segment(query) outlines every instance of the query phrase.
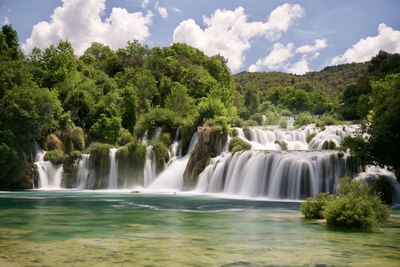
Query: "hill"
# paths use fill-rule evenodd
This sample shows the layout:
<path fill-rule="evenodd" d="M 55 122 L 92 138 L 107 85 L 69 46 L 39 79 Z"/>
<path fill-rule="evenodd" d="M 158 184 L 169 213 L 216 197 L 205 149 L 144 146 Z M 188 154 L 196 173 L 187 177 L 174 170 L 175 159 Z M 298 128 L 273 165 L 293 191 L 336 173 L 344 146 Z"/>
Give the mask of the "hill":
<path fill-rule="evenodd" d="M 243 72 L 233 75 L 233 77 L 239 88 L 256 88 L 262 91 L 266 91 L 270 88 L 275 87 L 284 87 L 299 84 L 308 84 L 317 89 L 320 89 L 331 95 L 336 95 L 344 90 L 345 86 L 356 81 L 367 73 L 368 66 L 368 62 L 364 63 L 353 63 L 327 67 L 320 71 L 310 72 L 303 75 L 298 75 L 279 72 Z"/>

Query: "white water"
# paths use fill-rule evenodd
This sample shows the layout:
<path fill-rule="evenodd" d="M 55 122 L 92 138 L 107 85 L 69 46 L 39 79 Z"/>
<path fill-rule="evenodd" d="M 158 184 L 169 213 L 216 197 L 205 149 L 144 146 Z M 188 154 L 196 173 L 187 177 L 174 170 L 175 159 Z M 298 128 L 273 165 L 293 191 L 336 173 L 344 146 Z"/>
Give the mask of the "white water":
<path fill-rule="evenodd" d="M 166 192 L 175 191 L 181 191 L 183 187 L 183 174 L 185 170 L 190 157 L 190 153 L 195 147 L 198 141 L 197 132 L 192 137 L 188 150 L 188 153 L 183 157 L 178 158 L 174 161 L 170 162 L 170 163 L 164 171 L 159 174 L 155 180 L 148 188 L 149 191 L 168 191 Z"/>
<path fill-rule="evenodd" d="M 91 188 L 90 180 L 89 179 L 90 171 L 89 166 L 89 162 L 90 154 L 82 154 L 81 157 L 78 162 L 77 175 L 77 188 L 80 189 L 86 189 Z"/>
<path fill-rule="evenodd" d="M 259 151 L 246 151 L 235 155 L 227 154 L 223 155 L 213 160 L 200 175 L 198 184 L 195 191 L 200 192 L 231 194 L 246 197 L 263 197 L 275 199 L 303 199 L 307 196 L 315 195 L 320 192 L 335 192 L 338 178 L 350 173 L 346 166 L 346 162 L 345 158 L 339 158 L 337 152 L 333 151 L 298 152 L 286 153 L 282 153 Z"/>
<path fill-rule="evenodd" d="M 156 175 L 156 167 L 155 156 L 151 145 L 147 147 L 146 152 L 146 158 L 144 170 L 144 187 L 148 187 L 155 179 Z"/>
<path fill-rule="evenodd" d="M 110 168 L 109 172 L 108 189 L 114 189 L 118 188 L 118 179 L 117 166 L 116 153 L 118 149 L 116 148 L 111 148 L 109 152 L 109 156 Z"/>
<path fill-rule="evenodd" d="M 36 165 L 39 174 L 38 189 L 61 189 L 61 183 L 63 168 L 62 164 L 58 165 L 54 165 L 49 161 L 45 161 L 44 158 L 46 151 L 41 150 L 36 146 L 36 153 L 35 160 L 34 164 Z"/>

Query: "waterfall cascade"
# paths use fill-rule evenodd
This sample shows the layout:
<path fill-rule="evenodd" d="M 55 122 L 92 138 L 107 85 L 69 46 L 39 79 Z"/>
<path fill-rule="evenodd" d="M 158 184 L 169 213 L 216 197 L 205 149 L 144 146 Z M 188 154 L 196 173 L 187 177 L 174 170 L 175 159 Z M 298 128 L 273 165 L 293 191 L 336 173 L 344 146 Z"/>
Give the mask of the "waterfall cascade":
<path fill-rule="evenodd" d="M 44 159 L 46 151 L 40 150 L 38 146 L 36 146 L 36 154 L 34 163 L 37 167 L 38 172 L 39 176 L 38 187 L 40 189 L 59 189 L 61 186 L 61 181 L 63 169 L 63 164 L 58 165 L 54 165 L 49 161 L 45 161 Z"/>
<path fill-rule="evenodd" d="M 227 144 L 222 144 L 218 151 L 219 155 L 211 159 L 208 165 L 200 175 L 194 193 L 226 194 L 243 197 L 259 197 L 263 198 L 299 200 L 309 196 L 314 196 L 320 192 L 336 192 L 338 178 L 347 175 L 361 179 L 385 175 L 396 190 L 397 202 L 400 202 L 400 188 L 392 173 L 386 170 L 383 175 L 381 170 L 371 166 L 363 173 L 358 174 L 354 169 L 349 167 L 348 154 L 331 149 L 339 147 L 344 138 L 353 135 L 360 127 L 356 125 L 336 126 L 327 126 L 322 129 L 312 124 L 298 129 L 286 129 L 258 127 L 234 128 L 233 135 L 237 136 L 251 144 L 251 150 L 232 154 L 228 152 L 229 134 Z M 148 132 L 141 141 L 147 146 L 145 165 L 143 171 L 143 187 L 145 191 L 166 192 L 175 192 L 183 190 L 183 174 L 187 166 L 191 152 L 198 142 L 197 132 L 193 135 L 186 155 L 182 157 L 182 149 L 180 137 L 180 129 L 178 129 L 170 149 L 170 158 L 164 170 L 160 173 L 156 174 L 156 166 L 155 153 L 152 146 L 148 144 Z M 38 167 L 39 175 L 39 188 L 59 188 L 61 183 L 62 165 L 56 166 L 44 160 L 45 151 L 37 150 L 35 163 Z M 98 189 L 96 173 L 92 168 L 89 154 L 82 154 L 76 164 L 75 178 L 77 189 Z M 109 153 L 108 178 L 106 173 L 105 187 L 109 189 L 126 188 L 131 188 L 132 183 L 118 184 L 118 163 L 116 157 L 117 148 L 112 148 Z M 159 140 L 161 133 L 161 128 L 156 128 L 151 140 Z"/>
<path fill-rule="evenodd" d="M 117 163 L 116 156 L 117 148 L 111 148 L 109 154 L 110 169 L 109 174 L 108 185 L 108 189 L 117 189 L 118 187 L 118 182 Z"/>
<path fill-rule="evenodd" d="M 77 172 L 77 181 L 78 189 L 87 189 L 92 187 L 93 186 L 89 178 L 90 178 L 90 165 L 89 167 L 90 161 L 89 162 L 90 154 L 82 154 L 80 160 L 78 161 Z"/>

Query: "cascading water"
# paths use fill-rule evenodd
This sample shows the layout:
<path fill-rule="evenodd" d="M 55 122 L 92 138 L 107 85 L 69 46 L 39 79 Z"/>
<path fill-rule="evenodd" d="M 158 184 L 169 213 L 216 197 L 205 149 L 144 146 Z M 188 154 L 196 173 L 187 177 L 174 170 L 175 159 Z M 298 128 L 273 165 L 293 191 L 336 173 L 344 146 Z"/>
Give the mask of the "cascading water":
<path fill-rule="evenodd" d="M 200 192 L 219 193 L 223 193 L 248 197 L 263 197 L 275 199 L 303 199 L 308 196 L 313 196 L 320 192 L 336 192 L 337 179 L 347 174 L 351 175 L 350 170 L 346 166 L 346 158 L 339 156 L 338 152 L 324 151 L 281 153 L 262 151 L 246 151 L 241 153 L 223 155 L 216 159 L 207 166 L 200 176 L 196 191 Z"/>
<path fill-rule="evenodd" d="M 77 174 L 77 188 L 80 189 L 88 189 L 92 187 L 92 184 L 89 178 L 90 178 L 90 173 L 89 164 L 90 154 L 82 154 L 80 160 L 78 161 Z"/>
<path fill-rule="evenodd" d="M 108 189 L 117 189 L 118 187 L 118 177 L 117 166 L 116 153 L 118 149 L 116 148 L 111 148 L 109 154 L 110 167 L 108 185 Z"/>
<path fill-rule="evenodd" d="M 190 153 L 196 145 L 198 141 L 197 132 L 192 137 L 188 150 L 188 153 L 183 157 L 178 158 L 170 163 L 164 171 L 160 173 L 154 181 L 148 188 L 151 191 L 178 191 L 182 190 L 183 186 L 183 174 L 185 170 L 190 157 Z"/>
<path fill-rule="evenodd" d="M 153 148 L 151 145 L 147 147 L 146 152 L 146 158 L 144 170 L 144 187 L 148 187 L 154 180 L 156 176 L 156 164 L 155 157 L 153 149 Z"/>
<path fill-rule="evenodd" d="M 328 126 L 323 130 L 312 125 L 295 130 L 271 129 L 265 129 L 258 127 L 252 127 L 244 129 L 234 128 L 235 134 L 252 145 L 252 150 L 234 154 L 224 153 L 213 159 L 199 177 L 195 191 L 206 193 L 221 193 L 247 197 L 261 197 L 275 199 L 290 199 L 294 200 L 303 199 L 308 196 L 314 196 L 320 192 L 335 192 L 338 179 L 345 175 L 354 176 L 353 172 L 349 167 L 346 160 L 347 156 L 340 152 L 326 149 L 338 147 L 345 137 L 354 133 L 358 126 Z M 314 136 L 308 145 L 307 139 L 309 135 Z M 333 144 L 331 148 L 326 143 Z"/>
<path fill-rule="evenodd" d="M 36 165 L 39 174 L 38 189 L 58 189 L 61 187 L 61 183 L 63 168 L 63 164 L 55 165 L 48 161 L 43 160 L 47 151 L 40 150 L 38 146 L 36 146 L 36 153 L 35 160 L 34 164 Z"/>

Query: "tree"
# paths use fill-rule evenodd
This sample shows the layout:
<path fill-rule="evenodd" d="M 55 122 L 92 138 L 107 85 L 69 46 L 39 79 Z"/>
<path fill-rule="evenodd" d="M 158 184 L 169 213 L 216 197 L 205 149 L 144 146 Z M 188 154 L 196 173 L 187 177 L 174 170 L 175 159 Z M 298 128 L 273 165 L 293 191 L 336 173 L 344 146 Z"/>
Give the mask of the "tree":
<path fill-rule="evenodd" d="M 372 90 L 371 101 L 373 108 L 372 112 L 373 115 L 371 124 L 368 130 L 370 135 L 369 144 L 371 152 L 372 162 L 382 165 L 387 165 L 394 169 L 397 178 L 400 182 L 400 152 L 398 148 L 400 147 L 400 135 L 399 131 L 400 127 L 400 73 L 389 75 L 380 81 L 372 82 Z"/>

